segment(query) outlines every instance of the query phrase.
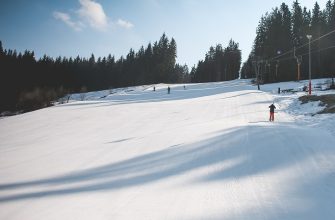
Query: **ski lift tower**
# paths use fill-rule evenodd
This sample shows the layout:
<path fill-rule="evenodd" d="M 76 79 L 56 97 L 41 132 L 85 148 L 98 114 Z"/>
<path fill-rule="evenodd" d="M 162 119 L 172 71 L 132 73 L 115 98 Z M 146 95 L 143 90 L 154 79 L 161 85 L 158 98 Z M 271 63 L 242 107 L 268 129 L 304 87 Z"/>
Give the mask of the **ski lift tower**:
<path fill-rule="evenodd" d="M 311 83 L 311 43 L 312 35 L 308 34 L 307 37 L 309 41 L 309 95 L 311 95 L 312 84 Z"/>
<path fill-rule="evenodd" d="M 296 49 L 294 46 L 294 58 L 296 59 L 297 63 L 297 68 L 298 66 L 297 71 L 297 81 L 300 81 L 300 75 L 301 77 L 300 71 L 301 73 L 300 69 L 301 70 L 300 66 L 301 68 L 302 56 L 296 56 Z"/>

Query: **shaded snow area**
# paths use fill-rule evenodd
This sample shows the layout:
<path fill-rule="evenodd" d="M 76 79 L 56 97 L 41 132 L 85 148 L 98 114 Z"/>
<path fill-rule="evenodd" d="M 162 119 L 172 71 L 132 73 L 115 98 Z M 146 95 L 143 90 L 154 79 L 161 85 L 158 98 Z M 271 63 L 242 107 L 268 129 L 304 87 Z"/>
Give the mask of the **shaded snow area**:
<path fill-rule="evenodd" d="M 32 112 L 0 119 L 0 219 L 13 220 L 74 220 L 122 220 L 129 219 L 146 220 L 150 219 L 185 220 L 211 219 L 218 220 L 256 219 L 335 220 L 335 123 L 333 114 L 314 114 L 322 108 L 316 103 L 300 104 L 298 97 L 306 94 L 301 89 L 307 81 L 261 85 L 260 91 L 246 79 L 226 82 L 185 85 L 170 85 L 172 94 L 167 94 L 167 85 L 159 84 L 153 92 L 153 86 L 138 87 L 90 93 L 80 102 L 79 94 L 72 96 L 70 102 Z M 269 122 L 269 106 L 273 101 L 277 108 L 274 122 Z M 296 93 L 276 93 L 279 86 L 282 90 L 295 89 Z M 312 91 L 316 94 L 333 93 L 330 91 Z M 323 82 L 319 80 L 312 83 Z"/>

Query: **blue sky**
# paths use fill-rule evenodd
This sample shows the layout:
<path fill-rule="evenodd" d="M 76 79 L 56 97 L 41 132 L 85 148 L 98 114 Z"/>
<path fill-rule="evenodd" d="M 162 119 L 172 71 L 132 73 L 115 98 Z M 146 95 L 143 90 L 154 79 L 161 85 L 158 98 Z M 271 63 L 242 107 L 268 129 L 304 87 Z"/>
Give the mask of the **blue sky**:
<path fill-rule="evenodd" d="M 118 58 L 127 54 L 132 47 L 136 52 L 142 45 L 146 46 L 150 42 L 157 41 L 164 32 L 169 38 L 174 37 L 177 43 L 177 63 L 186 64 L 191 67 L 204 57 L 210 46 L 214 46 L 219 43 L 226 46 L 231 38 L 239 43 L 242 54 L 243 62 L 250 52 L 255 35 L 257 25 L 262 15 L 284 2 L 291 7 L 293 0 L 167 0 L 22 0 L 0 0 L 0 39 L 5 49 L 15 49 L 21 52 L 26 49 L 34 51 L 37 59 L 45 54 L 54 57 L 61 56 L 74 57 L 78 55 L 82 57 L 89 57 L 92 53 L 97 57 L 111 54 Z M 300 1 L 301 5 L 311 9 L 316 1 L 310 0 Z M 327 0 L 317 0 L 323 10 Z"/>

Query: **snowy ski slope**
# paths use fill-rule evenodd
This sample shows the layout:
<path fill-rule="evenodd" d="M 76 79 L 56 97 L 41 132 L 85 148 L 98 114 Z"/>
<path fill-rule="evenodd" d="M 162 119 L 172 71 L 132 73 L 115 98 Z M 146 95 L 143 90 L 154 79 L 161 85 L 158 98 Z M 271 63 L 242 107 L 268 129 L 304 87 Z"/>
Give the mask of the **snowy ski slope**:
<path fill-rule="evenodd" d="M 335 220 L 335 117 L 329 114 L 310 116 L 321 108 L 313 103 L 300 105 L 296 98 L 304 92 L 277 95 L 277 89 L 299 88 L 307 82 L 292 82 L 264 85 L 259 92 L 247 79 L 226 82 L 186 85 L 185 91 L 181 85 L 171 85 L 171 94 L 167 94 L 166 84 L 156 85 L 155 93 L 150 86 L 129 88 L 125 90 L 118 90 L 110 96 L 107 90 L 88 94 L 85 101 L 78 101 L 79 95 L 74 95 L 72 102 L 24 114 L 0 119 L 0 220 L 74 220 L 118 220 L 123 219 L 152 220 L 165 219 L 171 220 L 226 219 L 278 219 Z M 277 107 L 274 123 L 268 121 L 268 106 L 273 102 Z"/>

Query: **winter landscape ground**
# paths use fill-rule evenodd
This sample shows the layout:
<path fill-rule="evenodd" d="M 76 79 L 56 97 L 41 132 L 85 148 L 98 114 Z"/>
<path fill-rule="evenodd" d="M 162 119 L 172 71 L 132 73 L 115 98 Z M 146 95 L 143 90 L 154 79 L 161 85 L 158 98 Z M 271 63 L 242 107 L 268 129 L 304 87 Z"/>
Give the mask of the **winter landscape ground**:
<path fill-rule="evenodd" d="M 297 98 L 306 92 L 277 94 L 277 89 L 301 89 L 307 81 L 262 85 L 260 91 L 246 79 L 226 82 L 187 85 L 185 91 L 182 85 L 171 85 L 171 94 L 167 94 L 166 85 L 156 85 L 156 92 L 149 86 L 115 90 L 113 94 L 103 91 L 87 94 L 84 101 L 79 101 L 79 95 L 73 95 L 71 102 L 15 116 L 0 118 L 0 219 L 13 220 L 61 220 L 79 219 L 83 220 L 124 219 L 172 219 L 176 220 L 219 219 L 311 219 L 335 220 L 335 117 L 331 114 L 314 114 L 323 108 L 316 102 L 301 105 Z M 273 101 L 276 106 L 275 122 L 268 122 L 268 107 Z M 327 91 L 316 91 L 317 94 L 334 93 Z M 314 80 L 313 84 L 324 80 Z"/>

